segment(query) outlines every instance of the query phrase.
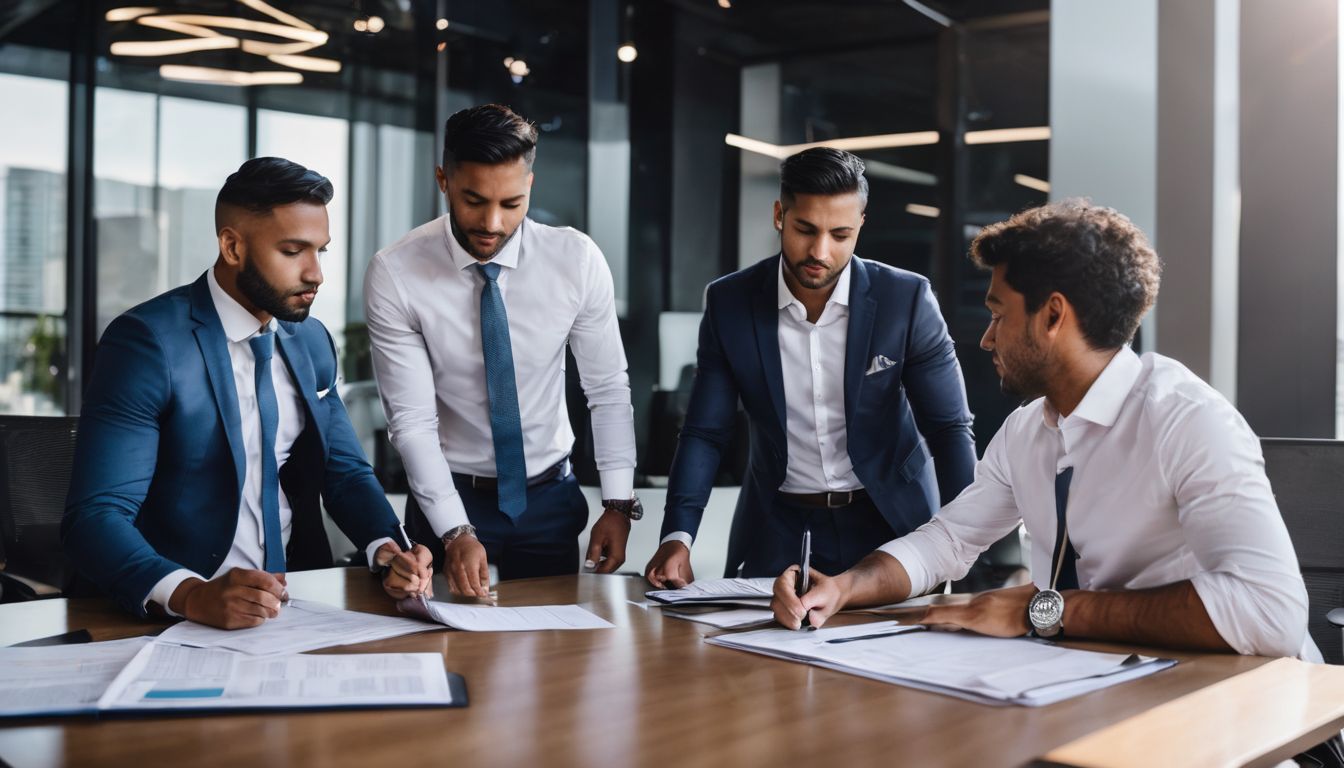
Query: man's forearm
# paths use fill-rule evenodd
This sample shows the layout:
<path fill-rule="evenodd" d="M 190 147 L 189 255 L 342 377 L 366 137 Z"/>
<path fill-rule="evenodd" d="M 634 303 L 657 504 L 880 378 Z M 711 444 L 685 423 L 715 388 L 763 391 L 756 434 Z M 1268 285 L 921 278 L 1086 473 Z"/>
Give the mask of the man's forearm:
<path fill-rule="evenodd" d="M 899 560 L 881 551 L 877 551 L 868 555 L 847 571 L 837 577 L 844 595 L 843 608 L 868 607 L 903 601 L 911 596 L 911 584 L 907 571 Z"/>
<path fill-rule="evenodd" d="M 1192 583 L 1187 581 L 1145 590 L 1106 592 L 1072 590 L 1063 592 L 1065 607 L 1063 622 L 1065 636 L 1204 651 L 1233 651 L 1218 632 Z"/>

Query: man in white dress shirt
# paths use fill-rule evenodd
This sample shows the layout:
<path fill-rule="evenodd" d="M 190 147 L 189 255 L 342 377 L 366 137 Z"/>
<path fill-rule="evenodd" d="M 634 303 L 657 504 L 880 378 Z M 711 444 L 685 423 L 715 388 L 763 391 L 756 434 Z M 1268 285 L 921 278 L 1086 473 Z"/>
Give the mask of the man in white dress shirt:
<path fill-rule="evenodd" d="M 484 105 L 456 112 L 446 123 L 442 166 L 435 173 L 450 213 L 417 228 L 373 257 L 365 279 L 365 303 L 375 371 L 393 445 L 401 454 L 411 488 L 406 516 L 413 538 L 442 540 L 435 554 L 455 595 L 488 596 L 488 563 L 497 565 L 501 580 L 576 572 L 578 568 L 578 536 L 587 524 L 587 505 L 568 463 L 573 441 L 564 395 L 566 346 L 574 353 L 590 412 L 605 511 L 592 530 L 585 560 L 601 574 L 622 565 L 631 522 L 643 513 L 633 495 L 635 440 L 626 361 L 616 319 L 612 277 L 601 252 L 589 237 L 573 228 L 545 226 L 527 218 L 537 128 L 504 106 Z"/>
<path fill-rule="evenodd" d="M 971 485 L 924 526 L 887 544 L 838 577 L 814 576 L 813 588 L 800 599 L 793 591 L 799 568 L 790 566 L 776 581 L 773 609 L 778 622 L 796 629 L 805 615 L 818 627 L 840 608 L 897 602 L 965 573 L 977 554 L 1020 523 L 1031 533 L 1033 584 L 982 593 L 964 605 L 931 607 L 923 622 L 998 636 L 1076 637 L 1169 647 L 1320 659 L 1306 632 L 1308 598 L 1294 551 L 1265 475 L 1258 439 L 1231 403 L 1177 362 L 1151 352 L 1138 357 L 1128 345 L 1158 292 L 1160 262 L 1141 231 L 1115 210 L 1067 200 L 1027 211 L 984 229 L 971 246 L 972 259 L 993 274 L 986 300 L 992 318 L 980 346 L 991 354 L 1005 390 L 1031 401 L 1009 416 L 987 449 Z"/>

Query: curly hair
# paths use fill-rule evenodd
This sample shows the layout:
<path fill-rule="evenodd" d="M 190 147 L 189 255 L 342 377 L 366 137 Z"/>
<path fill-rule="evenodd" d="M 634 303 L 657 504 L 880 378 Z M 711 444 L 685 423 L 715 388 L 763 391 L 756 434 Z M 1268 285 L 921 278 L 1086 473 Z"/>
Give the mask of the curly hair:
<path fill-rule="evenodd" d="M 1132 340 L 1141 320 L 1157 298 L 1162 264 L 1143 232 L 1127 217 L 1111 208 L 1092 205 L 1087 199 L 1068 199 L 1020 212 L 1009 219 L 984 228 L 970 245 L 970 258 L 984 270 L 1005 264 L 1004 279 L 1015 290 L 1024 295 L 1027 312 L 1035 313 L 1052 293 L 1059 292 L 1074 307 L 1084 339 L 1095 349 L 1117 349 Z"/>

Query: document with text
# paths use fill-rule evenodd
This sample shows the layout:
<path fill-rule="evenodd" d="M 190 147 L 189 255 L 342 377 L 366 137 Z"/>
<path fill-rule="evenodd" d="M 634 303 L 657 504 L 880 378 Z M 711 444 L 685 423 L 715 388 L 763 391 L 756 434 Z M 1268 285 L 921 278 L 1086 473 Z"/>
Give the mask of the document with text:
<path fill-rule="evenodd" d="M 718 628 L 735 628 L 774 621 L 773 612 L 767 609 L 741 608 L 700 612 L 685 611 L 672 608 L 667 608 L 662 614 L 669 617 L 707 625 Z"/>
<path fill-rule="evenodd" d="M 577 605 L 562 605 L 506 607 L 427 601 L 422 602 L 412 597 L 398 602 L 398 607 L 404 612 L 460 630 L 469 631 L 512 631 L 597 629 L 614 627 L 611 623 Z"/>
<path fill-rule="evenodd" d="M 743 604 L 750 606 L 768 605 L 772 594 L 774 578 L 731 578 L 703 579 L 695 581 L 683 588 L 672 590 L 654 590 L 645 592 L 645 597 L 663 604 L 696 603 L 720 603 Z"/>
<path fill-rule="evenodd" d="M 252 628 L 225 630 L 187 621 L 171 626 L 158 636 L 160 641 L 201 648 L 223 648 L 253 655 L 293 654 L 339 645 L 349 645 L 433 630 L 434 626 L 408 618 L 351 611 L 312 601 L 294 599 L 283 605 L 278 616 Z"/>
<path fill-rule="evenodd" d="M 1049 642 L 1023 638 L 995 638 L 964 632 L 925 631 L 925 627 L 890 621 L 808 631 L 766 629 L 706 638 L 712 644 L 819 666 L 883 681 L 997 705 L 1043 706 L 1160 671 L 1177 663 L 1173 660 L 1126 654 L 1112 654 L 1066 648 Z"/>
<path fill-rule="evenodd" d="M 141 637 L 121 640 L 64 645 L 0 648 L 0 718 L 80 714 L 95 712 L 99 699 L 119 673 L 151 639 Z"/>

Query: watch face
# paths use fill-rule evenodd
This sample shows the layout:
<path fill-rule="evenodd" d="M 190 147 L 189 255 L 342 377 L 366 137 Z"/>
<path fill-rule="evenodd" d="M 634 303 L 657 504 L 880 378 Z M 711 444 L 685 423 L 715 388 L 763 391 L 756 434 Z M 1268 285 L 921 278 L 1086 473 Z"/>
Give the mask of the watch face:
<path fill-rule="evenodd" d="M 1063 599 L 1059 593 L 1053 590 L 1044 590 L 1034 595 L 1029 604 L 1028 611 L 1030 623 L 1038 630 L 1050 629 L 1058 625 L 1062 621 Z"/>

